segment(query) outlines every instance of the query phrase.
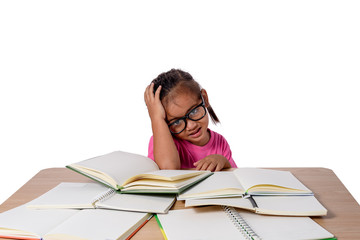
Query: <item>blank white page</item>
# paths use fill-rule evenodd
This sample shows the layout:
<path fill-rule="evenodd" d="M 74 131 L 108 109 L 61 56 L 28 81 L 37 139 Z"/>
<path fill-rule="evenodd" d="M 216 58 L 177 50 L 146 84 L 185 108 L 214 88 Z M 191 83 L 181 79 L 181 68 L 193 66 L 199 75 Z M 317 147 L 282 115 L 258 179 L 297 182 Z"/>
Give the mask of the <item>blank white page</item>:
<path fill-rule="evenodd" d="M 222 198 L 202 199 L 187 199 L 185 202 L 185 207 L 196 206 L 215 205 L 222 206 L 222 205 L 226 206 L 230 206 L 239 208 L 251 210 L 255 210 L 249 199 L 240 197 L 228 197 L 226 198 Z"/>
<path fill-rule="evenodd" d="M 142 223 L 151 215 L 145 213 L 133 212 L 117 211 L 94 209 L 88 209 L 86 210 L 81 210 L 76 214 L 46 234 L 43 240 L 62 239 L 67 240 L 78 239 L 80 238 L 89 240 L 110 239 L 117 239 L 125 233 L 132 229 L 134 225 Z M 58 238 L 58 234 L 67 237 Z"/>
<path fill-rule="evenodd" d="M 30 207 L 41 207 L 44 205 L 48 207 L 67 207 L 67 208 L 83 206 L 88 205 L 88 208 L 92 208 L 92 203 L 97 197 L 106 192 L 109 188 L 101 184 L 97 183 L 69 183 L 65 182 L 61 183 L 51 190 L 32 201 Z"/>
<path fill-rule="evenodd" d="M 78 212 L 80 210 L 39 210 L 29 209 L 24 205 L 15 208 L 7 211 L 0 214 L 0 229 L 5 228 L 16 229 L 33 233 L 41 237 L 47 232 L 59 224 Z"/>
<path fill-rule="evenodd" d="M 234 172 L 215 172 L 215 173 L 201 182 L 192 187 L 181 194 L 180 194 L 178 199 L 182 199 L 182 197 L 186 197 L 188 195 L 192 194 L 203 193 L 225 189 L 238 189 L 240 193 L 244 191 L 238 180 L 233 173 Z"/>
<path fill-rule="evenodd" d="M 309 216 L 317 216 L 326 215 L 327 211 L 319 201 L 313 196 L 253 196 L 253 198 L 257 204 L 259 209 L 258 212 L 260 213 L 288 215 Z"/>
<path fill-rule="evenodd" d="M 234 240 L 245 239 L 226 214 L 221 207 L 216 206 L 214 207 L 203 207 L 168 211 L 170 212 L 167 214 L 157 214 L 166 235 L 169 240 L 203 240 L 220 240 L 218 239 Z"/>
<path fill-rule="evenodd" d="M 146 194 L 148 195 L 142 194 L 116 194 L 102 202 L 95 204 L 99 207 L 122 210 L 135 211 L 147 212 L 152 213 L 166 213 L 173 204 L 175 200 L 175 195 L 152 195 Z"/>
<path fill-rule="evenodd" d="M 309 217 L 289 217 L 271 216 L 267 216 L 255 214 L 240 210 L 238 211 L 243 218 L 257 235 L 261 238 L 267 240 L 273 240 L 306 239 L 319 239 L 330 238 L 334 236 L 319 225 Z"/>
<path fill-rule="evenodd" d="M 159 170 L 157 164 L 151 159 L 141 155 L 119 151 L 116 151 L 111 153 L 96 157 L 86 160 L 75 163 L 74 165 L 80 165 L 91 169 L 95 169 L 102 172 L 107 174 L 111 177 L 120 185 L 127 179 L 135 175 L 148 172 Z"/>
<path fill-rule="evenodd" d="M 288 188 L 304 190 L 311 192 L 308 188 L 301 183 L 295 176 L 293 176 L 291 172 L 256 168 L 239 168 L 233 171 L 236 176 L 239 180 L 244 188 L 247 190 L 253 186 L 263 184 L 280 186 Z"/>

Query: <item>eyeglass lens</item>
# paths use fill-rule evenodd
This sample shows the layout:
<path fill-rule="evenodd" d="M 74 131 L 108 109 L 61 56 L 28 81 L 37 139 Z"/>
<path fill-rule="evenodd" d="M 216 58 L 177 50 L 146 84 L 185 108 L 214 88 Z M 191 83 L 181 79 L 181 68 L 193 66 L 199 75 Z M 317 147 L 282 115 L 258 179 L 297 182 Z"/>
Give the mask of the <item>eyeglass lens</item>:
<path fill-rule="evenodd" d="M 205 116 L 206 112 L 205 107 L 201 105 L 195 108 L 185 117 L 180 119 L 174 120 L 174 121 L 170 123 L 169 127 L 171 132 L 174 133 L 179 133 L 183 131 L 185 129 L 186 125 L 186 118 L 188 118 L 193 121 L 197 121 L 201 119 Z"/>

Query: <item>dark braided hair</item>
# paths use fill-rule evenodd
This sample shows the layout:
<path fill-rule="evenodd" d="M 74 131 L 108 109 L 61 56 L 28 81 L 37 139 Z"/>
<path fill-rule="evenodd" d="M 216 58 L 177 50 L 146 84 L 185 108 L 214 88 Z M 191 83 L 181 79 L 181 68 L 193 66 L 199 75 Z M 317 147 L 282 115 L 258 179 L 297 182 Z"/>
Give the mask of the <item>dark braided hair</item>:
<path fill-rule="evenodd" d="M 199 99 L 201 99 L 201 87 L 193 78 L 188 72 L 183 71 L 179 69 L 171 69 L 170 71 L 159 74 L 158 77 L 151 82 L 154 83 L 154 95 L 160 84 L 162 87 L 160 94 L 160 100 L 166 103 L 175 96 L 175 94 L 186 92 L 190 92 L 194 94 L 199 96 Z M 210 105 L 208 104 L 207 109 L 212 120 L 214 124 L 220 123 L 219 119 Z"/>

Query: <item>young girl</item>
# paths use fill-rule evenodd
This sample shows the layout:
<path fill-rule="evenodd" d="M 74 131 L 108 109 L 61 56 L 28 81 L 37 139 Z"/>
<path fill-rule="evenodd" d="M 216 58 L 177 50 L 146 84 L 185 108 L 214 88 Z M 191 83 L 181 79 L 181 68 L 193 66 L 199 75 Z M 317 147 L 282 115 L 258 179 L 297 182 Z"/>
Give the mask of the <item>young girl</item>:
<path fill-rule="evenodd" d="M 208 129 L 209 119 L 209 115 L 215 124 L 220 122 L 210 105 L 207 93 L 205 89 L 201 89 L 198 83 L 194 80 L 190 74 L 181 70 L 173 69 L 169 71 L 161 74 L 146 88 L 144 95 L 145 100 L 151 120 L 153 135 L 150 140 L 149 145 L 148 156 L 156 162 L 161 169 L 195 168 L 198 170 L 203 170 L 218 171 L 224 168 L 237 167 L 232 157 L 232 153 L 228 144 L 224 137 L 217 133 Z"/>

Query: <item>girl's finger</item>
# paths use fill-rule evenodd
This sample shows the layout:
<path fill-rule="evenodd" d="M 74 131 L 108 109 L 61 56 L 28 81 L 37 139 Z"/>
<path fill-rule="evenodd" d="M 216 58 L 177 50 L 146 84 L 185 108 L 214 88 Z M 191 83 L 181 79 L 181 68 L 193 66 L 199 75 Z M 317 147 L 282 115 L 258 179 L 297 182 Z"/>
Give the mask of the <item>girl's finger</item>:
<path fill-rule="evenodd" d="M 222 170 L 222 166 L 218 163 L 216 167 L 215 171 L 219 171 Z"/>
<path fill-rule="evenodd" d="M 149 86 L 149 88 L 148 95 L 150 99 L 153 99 L 154 97 L 153 91 L 154 87 L 154 83 L 151 83 Z"/>
<path fill-rule="evenodd" d="M 145 102 L 147 102 L 148 96 L 148 92 L 149 86 L 147 86 L 144 93 L 144 98 Z"/>
<path fill-rule="evenodd" d="M 160 94 L 162 86 L 160 85 L 157 89 L 155 93 L 155 98 L 156 100 L 160 100 Z"/>
<path fill-rule="evenodd" d="M 211 172 L 216 171 L 217 167 L 218 166 L 214 163 L 210 163 L 210 164 L 207 168 L 206 170 L 213 171 Z"/>
<path fill-rule="evenodd" d="M 210 163 L 209 162 L 205 162 L 200 169 L 201 170 L 207 170 L 209 167 Z"/>
<path fill-rule="evenodd" d="M 203 165 L 203 161 L 199 160 L 201 161 L 196 162 L 196 170 L 200 170 L 201 169 Z M 194 165 L 195 165 L 195 164 L 194 163 Z"/>
<path fill-rule="evenodd" d="M 144 94 L 145 102 L 148 103 L 149 103 L 149 102 L 151 99 L 151 95 L 150 86 L 152 85 L 147 86 L 147 87 Z"/>

